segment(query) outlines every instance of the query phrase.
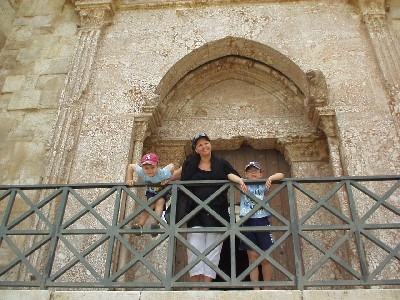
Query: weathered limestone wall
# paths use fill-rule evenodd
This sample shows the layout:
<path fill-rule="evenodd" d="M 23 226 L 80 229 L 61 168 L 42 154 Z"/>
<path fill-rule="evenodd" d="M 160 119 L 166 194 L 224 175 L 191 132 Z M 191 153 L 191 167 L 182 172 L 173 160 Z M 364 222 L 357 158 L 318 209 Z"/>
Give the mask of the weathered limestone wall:
<path fill-rule="evenodd" d="M 368 37 L 365 33 L 359 10 L 343 1 L 334 3 L 323 1 L 311 6 L 306 2 L 282 3 L 267 3 L 256 5 L 191 8 L 152 10 L 123 11 L 115 15 L 113 26 L 107 28 L 98 54 L 98 58 L 91 90 L 91 105 L 87 109 L 87 120 L 91 119 L 93 124 L 85 123 L 85 127 L 102 127 L 108 118 L 100 118 L 105 113 L 117 113 L 120 117 L 117 122 L 122 122 L 123 118 L 130 120 L 133 113 L 141 111 L 140 103 L 149 97 L 164 75 L 176 62 L 197 48 L 209 42 L 229 36 L 238 36 L 266 44 L 288 56 L 305 71 L 316 68 L 320 69 L 325 76 L 329 87 L 329 106 L 334 107 L 336 111 L 338 122 L 337 126 L 347 174 L 360 175 L 394 173 L 398 172 L 398 164 L 399 150 L 395 135 L 396 129 L 389 112 L 385 91 L 380 80 L 378 71 Z M 82 136 L 82 143 L 88 145 L 90 152 L 99 153 L 117 153 L 122 169 L 130 146 L 130 126 L 125 126 L 118 131 L 122 137 L 117 144 L 104 145 L 99 136 L 97 146 L 90 137 Z M 162 134 L 189 139 L 199 125 L 193 123 L 193 130 L 188 131 L 186 126 L 169 126 Z M 92 155 L 86 159 L 77 159 L 78 162 L 95 165 L 98 158 Z M 102 103 L 109 98 L 104 110 L 98 110 L 94 103 Z M 79 147 L 78 156 L 82 156 L 89 151 L 84 147 Z M 144 95 L 137 99 L 138 93 L 132 93 L 131 90 L 139 90 Z M 123 180 L 123 174 L 114 174 L 116 180 Z M 219 126 L 218 133 L 210 132 L 211 136 L 221 137 Z M 76 172 L 81 174 L 82 166 L 76 164 Z M 104 133 L 103 140 L 108 140 L 110 133 Z M 103 81 L 112 78 L 115 85 Z M 377 164 L 371 163 L 377 160 L 388 163 Z M 110 172 L 105 172 L 99 176 L 110 176 Z M 117 158 L 113 155 L 105 155 L 101 158 L 112 157 Z M 114 112 L 109 111 L 110 106 L 115 108 Z M 229 134 L 234 137 L 235 133 L 230 130 Z M 117 53 L 114 49 L 125 49 Z M 134 32 L 126 28 L 135 28 Z"/>
<path fill-rule="evenodd" d="M 232 37 L 265 45 L 289 59 L 304 74 L 310 70 L 320 70 L 326 80 L 328 94 L 326 107 L 335 113 L 333 135 L 320 147 L 334 149 L 337 155 L 323 161 L 302 162 L 289 143 L 278 145 L 291 164 L 293 177 L 395 174 L 400 173 L 399 112 L 399 84 L 396 64 L 386 58 L 396 53 L 397 41 L 388 34 L 389 29 L 399 36 L 397 5 L 391 12 L 393 21 L 386 27 L 383 1 L 358 1 L 359 6 L 347 1 L 246 1 L 242 4 L 218 1 L 213 5 L 191 5 L 190 0 L 175 4 L 171 1 L 88 1 L 42 0 L 33 2 L 26 0 L 21 2 L 12 27 L 0 55 L 2 67 L 0 77 L 1 90 L 0 159 L 1 168 L 0 181 L 4 184 L 62 183 L 123 182 L 127 163 L 140 157 L 145 137 L 151 135 L 161 140 L 182 142 L 189 140 L 195 133 L 205 130 L 214 138 L 227 143 L 239 136 L 247 135 L 255 139 L 278 138 L 301 139 L 319 134 L 321 129 L 303 114 L 297 121 L 305 131 L 293 124 L 289 115 L 274 119 L 266 115 L 262 128 L 248 122 L 240 122 L 228 113 L 237 102 L 223 106 L 219 116 L 192 119 L 188 113 L 162 120 L 161 115 L 175 103 L 166 90 L 164 95 L 157 95 L 157 90 L 165 75 L 180 62 L 195 67 L 197 63 L 195 54 L 201 48 L 213 53 L 226 54 L 227 48 L 213 42 Z M 205 96 L 214 97 L 221 93 L 228 95 L 231 87 L 220 84 L 214 92 L 205 91 Z M 244 86 L 243 94 L 256 89 Z M 187 74 L 174 74 L 179 80 Z M 188 100 L 201 101 L 201 95 Z M 261 58 L 264 53 L 250 53 Z M 176 159 L 182 159 L 182 153 L 178 153 Z"/>
<path fill-rule="evenodd" d="M 125 168 L 132 150 L 132 128 L 134 141 L 142 143 L 146 134 L 145 130 L 134 125 L 135 115 L 146 113 L 146 105 L 157 105 L 160 100 L 154 92 L 165 74 L 182 59 L 187 58 L 184 63 L 196 65 L 190 58 L 191 53 L 205 45 L 229 36 L 237 37 L 267 45 L 283 54 L 296 64 L 304 73 L 311 69 L 318 69 L 324 74 L 328 87 L 328 106 L 334 108 L 337 120 L 336 129 L 343 161 L 343 174 L 356 175 L 389 174 L 398 173 L 399 148 L 396 123 L 389 109 L 385 87 L 382 83 L 373 48 L 363 22 L 362 13 L 358 7 L 351 5 L 346 1 L 312 3 L 300 1 L 279 3 L 268 2 L 251 5 L 207 6 L 194 8 L 185 6 L 143 10 L 137 8 L 118 11 L 114 15 L 112 25 L 105 28 L 99 46 L 87 91 L 81 98 L 84 108 L 79 136 L 72 148 L 77 150 L 71 153 L 73 161 L 69 174 L 70 182 L 124 181 Z M 296 135 L 295 128 L 291 133 L 282 128 L 282 123 L 275 123 L 275 127 L 264 127 L 258 130 L 256 125 L 237 123 L 233 126 L 222 109 L 220 118 L 162 120 L 160 129 L 153 129 L 153 134 L 164 140 L 188 140 L 199 130 L 205 130 L 214 138 L 228 140 L 247 132 L 254 138 L 261 138 L 268 134 L 281 133 L 290 136 Z M 307 168 L 295 174 L 300 177 L 310 174 L 321 174 L 321 169 L 313 168 L 308 164 Z M 224 54 L 226 48 L 210 50 Z M 164 104 L 168 112 L 169 106 L 167 100 Z M 133 154 L 134 161 L 141 155 Z M 140 146 L 134 150 L 140 153 Z"/>
<path fill-rule="evenodd" d="M 264 43 L 288 56 L 305 71 L 317 68 L 323 72 L 329 85 L 329 106 L 335 108 L 338 121 L 338 129 L 347 173 L 351 175 L 398 173 L 398 147 L 393 120 L 388 113 L 387 99 L 374 58 L 373 50 L 364 29 L 359 9 L 342 0 L 333 4 L 328 1 L 310 4 L 306 1 L 290 3 L 267 3 L 196 8 L 181 7 L 166 9 L 119 11 L 101 39 L 101 44 L 87 97 L 88 101 L 75 168 L 78 172 L 70 178 L 73 182 L 122 181 L 131 143 L 132 114 L 142 111 L 141 106 L 145 100 L 155 98 L 154 89 L 168 70 L 180 59 L 205 43 L 232 35 Z M 55 119 L 59 99 L 77 38 L 78 17 L 70 1 L 40 1 L 30 8 L 29 1 L 22 3 L 13 29 L 1 54 L 3 68 L 1 77 L 2 133 L 1 161 L 5 171 L 1 173 L 3 183 L 34 183 L 39 181 L 43 173 L 43 160 L 46 142 Z M 188 139 L 196 128 L 188 132 L 174 127 L 171 134 Z M 96 166 L 104 170 L 95 176 L 87 165 Z M 109 161 L 111 157 L 121 163 L 117 166 Z M 397 22 L 393 22 L 393 28 L 398 30 Z M 391 12 L 396 16 L 396 7 Z M 384 162 L 375 165 L 376 160 Z M 120 137 L 116 141 L 116 132 Z"/>
<path fill-rule="evenodd" d="M 40 182 L 43 172 L 45 151 L 50 135 L 50 131 L 55 122 L 60 96 L 69 67 L 77 38 L 77 31 L 78 19 L 75 13 L 73 4 L 65 0 L 36 1 L 34 6 L 30 1 L 22 1 L 11 29 L 8 34 L 7 40 L 0 54 L 1 69 L 0 80 L 1 87 L 0 104 L 1 108 L 0 153 L 1 172 L 0 181 L 4 184 L 34 184 Z M 10 29 L 7 25 L 6 30 Z"/>
<path fill-rule="evenodd" d="M 15 14 L 18 9 L 18 1 L 2 1 L 0 4 L 0 50 L 4 47 L 7 37 L 9 33 L 12 29 L 12 24 L 15 18 Z"/>
<path fill-rule="evenodd" d="M 5 33 L 4 45 L 0 45 L 0 63 L 1 67 L 0 76 L 0 107 L 1 111 L 0 134 L 0 184 L 40 184 L 44 171 L 46 147 L 49 141 L 51 130 L 56 121 L 60 95 L 62 91 L 77 38 L 77 28 L 79 21 L 74 11 L 74 6 L 71 2 L 58 0 L 38 1 L 33 5 L 31 1 L 16 1 L 1 1 L 1 8 L 5 8 L 5 15 L 0 17 L 0 32 Z M 12 257 L 10 249 L 3 242 L 0 252 L 0 264 Z M 16 216 L 26 211 L 26 203 L 21 201 L 13 211 Z M 20 248 L 25 242 L 21 239 L 15 239 Z M 3 201 L 0 205 L 0 212 L 4 211 L 6 205 Z"/>

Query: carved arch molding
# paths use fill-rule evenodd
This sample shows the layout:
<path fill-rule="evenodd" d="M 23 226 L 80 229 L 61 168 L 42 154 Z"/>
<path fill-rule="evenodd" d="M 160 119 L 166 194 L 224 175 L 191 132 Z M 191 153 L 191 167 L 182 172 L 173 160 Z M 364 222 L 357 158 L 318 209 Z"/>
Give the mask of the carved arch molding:
<path fill-rule="evenodd" d="M 305 73 L 288 58 L 275 50 L 263 44 L 241 38 L 229 37 L 204 45 L 186 56 L 176 63 L 162 79 L 156 91 L 158 98 L 150 100 L 141 113 L 135 116 L 134 143 L 133 161 L 138 161 L 142 151 L 155 151 L 163 162 L 174 162 L 178 167 L 190 150 L 189 140 L 195 133 L 206 131 L 213 140 L 213 148 L 217 150 L 234 150 L 248 144 L 255 149 L 278 149 L 290 164 L 294 162 L 329 161 L 332 167 L 332 175 L 343 175 L 336 131 L 334 110 L 328 107 L 326 80 L 320 71 L 312 70 Z"/>

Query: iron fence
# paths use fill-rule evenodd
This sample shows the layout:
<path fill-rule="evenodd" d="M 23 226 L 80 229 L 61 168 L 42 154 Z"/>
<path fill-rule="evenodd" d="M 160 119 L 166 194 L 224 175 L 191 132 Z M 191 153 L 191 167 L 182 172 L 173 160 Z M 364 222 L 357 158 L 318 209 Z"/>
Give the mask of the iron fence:
<path fill-rule="evenodd" d="M 148 202 L 141 195 L 142 183 L 131 189 L 124 184 L 16 185 L 0 186 L 0 211 L 1 215 L 0 238 L 0 286 L 5 288 L 20 287 L 47 289 L 55 288 L 114 289 L 158 289 L 173 290 L 197 287 L 208 287 L 214 289 L 248 289 L 256 287 L 269 287 L 275 289 L 296 289 L 300 290 L 323 287 L 341 287 L 400 286 L 400 242 L 400 176 L 373 176 L 367 177 L 311 178 L 289 178 L 274 183 L 272 190 L 263 201 L 249 194 L 256 204 L 250 213 L 241 219 L 237 217 L 237 202 L 241 192 L 238 186 L 228 181 L 181 181 L 171 182 L 155 197 Z M 246 231 L 265 231 L 266 227 L 243 227 L 244 221 L 261 207 L 271 211 L 271 225 L 267 228 L 275 236 L 275 243 L 266 251 L 262 251 L 242 234 Z M 188 271 L 201 260 L 217 272 L 217 279 L 210 283 L 193 283 L 188 280 Z M 219 238 L 202 253 L 187 242 L 185 235 L 190 232 L 220 232 Z M 221 227 L 187 228 L 184 224 L 202 209 L 206 211 L 221 223 Z M 180 192 L 187 195 L 199 205 L 179 222 L 175 222 L 176 206 Z M 273 280 L 254 282 L 249 281 L 249 273 L 260 264 L 262 260 L 267 260 L 273 268 Z M 152 210 L 149 205 L 171 192 L 171 212 L 169 224 Z M 220 193 L 228 193 L 230 220 L 226 221 L 208 206 Z M 131 228 L 136 219 L 144 210 L 160 223 L 160 229 L 152 229 L 147 226 L 142 230 Z M 205 201 L 201 201 L 190 192 L 194 185 L 215 185 L 220 188 Z M 244 251 L 237 249 L 240 241 L 245 242 L 261 255 L 257 260 L 249 265 Z M 215 265 L 207 258 L 207 254 L 222 242 L 223 248 L 220 265 Z M 188 264 L 185 259 L 188 250 L 196 254 L 197 258 Z M 263 181 L 247 181 L 247 183 L 258 183 Z"/>

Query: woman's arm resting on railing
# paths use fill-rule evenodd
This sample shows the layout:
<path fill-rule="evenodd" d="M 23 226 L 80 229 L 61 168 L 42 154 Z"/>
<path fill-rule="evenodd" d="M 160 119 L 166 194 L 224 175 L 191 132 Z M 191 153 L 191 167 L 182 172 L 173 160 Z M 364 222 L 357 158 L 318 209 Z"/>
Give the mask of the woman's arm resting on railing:
<path fill-rule="evenodd" d="M 245 184 L 242 179 L 238 176 L 232 173 L 231 173 L 229 174 L 228 175 L 228 179 L 233 182 L 239 184 L 242 189 L 243 192 L 247 192 L 247 188 Z"/>
<path fill-rule="evenodd" d="M 180 169 L 175 170 L 169 180 L 170 181 L 178 180 L 181 179 L 182 169 L 182 167 L 178 168 Z"/>

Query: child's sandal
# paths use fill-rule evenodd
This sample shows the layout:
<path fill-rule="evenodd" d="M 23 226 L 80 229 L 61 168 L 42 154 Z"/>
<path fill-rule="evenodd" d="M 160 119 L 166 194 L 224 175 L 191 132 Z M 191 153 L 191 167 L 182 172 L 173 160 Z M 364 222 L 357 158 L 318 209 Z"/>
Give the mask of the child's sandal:
<path fill-rule="evenodd" d="M 158 224 L 152 224 L 151 227 L 151 229 L 160 229 L 160 225 Z M 151 234 L 152 237 L 157 237 L 158 235 L 158 233 L 154 232 L 152 233 Z"/>
<path fill-rule="evenodd" d="M 135 235 L 140 236 L 142 234 L 143 226 L 139 224 L 135 224 L 130 228 L 133 229 L 140 229 L 140 232 L 135 233 Z"/>

